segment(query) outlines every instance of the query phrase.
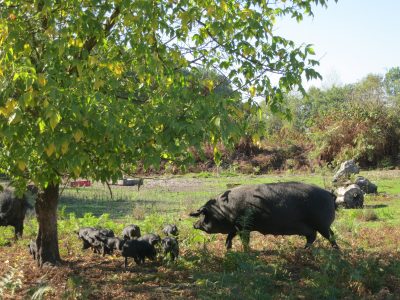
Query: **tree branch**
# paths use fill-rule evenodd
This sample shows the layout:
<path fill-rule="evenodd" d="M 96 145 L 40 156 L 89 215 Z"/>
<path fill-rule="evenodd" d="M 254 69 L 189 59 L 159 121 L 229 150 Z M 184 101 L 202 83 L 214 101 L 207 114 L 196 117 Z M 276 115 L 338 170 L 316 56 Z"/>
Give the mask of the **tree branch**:
<path fill-rule="evenodd" d="M 104 27 L 105 36 L 107 37 L 110 33 L 112 28 L 113 28 L 120 13 L 120 8 L 117 6 L 107 21 L 107 22 Z M 90 37 L 84 44 L 83 49 L 90 53 L 91 51 L 96 45 L 98 41 L 96 38 L 97 37 Z M 82 52 L 81 55 L 82 57 Z"/>

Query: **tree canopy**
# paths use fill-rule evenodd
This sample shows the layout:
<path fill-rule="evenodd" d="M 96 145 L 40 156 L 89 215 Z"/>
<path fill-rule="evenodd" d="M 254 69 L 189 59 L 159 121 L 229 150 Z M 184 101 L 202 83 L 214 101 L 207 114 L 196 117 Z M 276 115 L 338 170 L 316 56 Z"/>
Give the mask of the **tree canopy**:
<path fill-rule="evenodd" d="M 35 204 L 39 227 L 37 241 L 39 265 L 60 261 L 57 237 L 57 209 L 59 186 L 65 176 L 75 178 L 84 177 L 103 182 L 120 178 L 122 174 L 133 172 L 140 161 L 146 166 L 158 166 L 161 159 L 183 162 L 190 157 L 189 147 L 208 141 L 215 145 L 220 139 L 228 143 L 241 135 L 239 131 L 247 126 L 235 126 L 243 120 L 240 101 L 242 97 L 249 97 L 248 106 L 256 105 L 252 100 L 255 96 L 262 96 L 273 111 L 279 110 L 284 94 L 294 88 L 303 92 L 302 75 L 309 79 L 320 77 L 314 68 L 319 63 L 313 58 L 314 52 L 310 45 L 296 46 L 293 42 L 274 33 L 275 19 L 287 15 L 300 21 L 304 15 L 312 15 L 312 5 L 326 5 L 326 0 L 267 1 L 263 0 L 167 0 L 82 0 L 7 0 L 0 3 L 0 148 L 0 172 L 9 174 L 21 192 L 28 181 L 32 181 L 42 190 Z M 277 81 L 270 80 L 273 73 Z"/>
<path fill-rule="evenodd" d="M 304 14 L 312 14 L 312 4 L 327 4 L 324 0 L 302 1 L 184 1 L 106 1 L 102 0 L 80 1 L 17 1 L 7 0 L 0 4 L 0 138 L 2 150 L 0 157 L 2 171 L 22 180 L 30 179 L 43 186 L 52 181 L 57 182 L 66 174 L 76 178 L 82 176 L 104 181 L 121 176 L 121 172 L 131 170 L 141 160 L 147 165 L 158 165 L 160 158 L 174 159 L 186 157 L 188 145 L 196 145 L 205 140 L 215 141 L 234 136 L 232 123 L 237 119 L 236 97 L 215 97 L 216 80 L 193 76 L 199 68 L 215 70 L 227 79 L 233 90 L 252 97 L 263 96 L 271 107 L 277 107 L 284 93 L 295 88 L 302 90 L 301 75 L 314 79 L 320 75 L 312 68 L 319 63 L 311 58 L 314 53 L 310 45 L 297 46 L 291 41 L 274 34 L 274 20 L 286 14 L 300 21 Z M 271 81 L 270 74 L 278 74 L 279 79 L 276 84 Z"/>

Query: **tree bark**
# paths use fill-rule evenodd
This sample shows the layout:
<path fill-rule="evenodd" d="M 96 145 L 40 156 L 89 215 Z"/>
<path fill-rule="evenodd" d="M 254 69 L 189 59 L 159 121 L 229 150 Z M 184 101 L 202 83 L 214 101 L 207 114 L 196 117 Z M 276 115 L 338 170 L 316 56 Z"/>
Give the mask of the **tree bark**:
<path fill-rule="evenodd" d="M 41 192 L 39 194 L 35 204 L 36 211 L 39 228 L 36 241 L 37 249 L 37 262 L 40 267 L 44 265 L 58 265 L 61 261 L 58 243 L 57 220 L 57 209 L 59 197 L 59 185 L 51 184 Z"/>

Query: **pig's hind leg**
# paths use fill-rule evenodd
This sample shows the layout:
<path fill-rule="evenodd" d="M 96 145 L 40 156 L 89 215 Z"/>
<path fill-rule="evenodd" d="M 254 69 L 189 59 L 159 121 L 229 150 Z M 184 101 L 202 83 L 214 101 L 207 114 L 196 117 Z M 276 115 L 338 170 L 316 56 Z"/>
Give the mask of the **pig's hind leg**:
<path fill-rule="evenodd" d="M 310 231 L 306 236 L 305 234 L 306 240 L 306 244 L 304 248 L 307 249 L 311 247 L 316 238 L 317 232 L 314 230 L 310 230 Z"/>
<path fill-rule="evenodd" d="M 333 231 L 328 227 L 327 229 L 318 230 L 319 233 L 330 242 L 331 246 L 336 249 L 339 249 L 339 247 L 336 242 L 335 240 L 335 236 Z"/>

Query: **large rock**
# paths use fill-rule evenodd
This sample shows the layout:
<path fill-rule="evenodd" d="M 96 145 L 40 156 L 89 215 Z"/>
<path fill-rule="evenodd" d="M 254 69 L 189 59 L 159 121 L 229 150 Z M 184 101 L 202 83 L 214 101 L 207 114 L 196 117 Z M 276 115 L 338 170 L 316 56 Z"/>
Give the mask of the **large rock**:
<path fill-rule="evenodd" d="M 344 181 L 348 179 L 349 179 L 352 174 L 358 174 L 360 170 L 360 168 L 355 164 L 354 160 L 349 160 L 342 163 L 339 169 L 334 176 L 333 180 L 334 184 L 335 182 Z"/>
<path fill-rule="evenodd" d="M 367 194 L 373 193 L 377 193 L 377 187 L 376 185 L 372 183 L 367 179 L 362 176 L 358 176 L 356 180 L 355 179 L 355 184 L 359 186 L 362 191 Z"/>
<path fill-rule="evenodd" d="M 341 187 L 337 189 L 337 196 L 338 194 L 336 201 L 337 204 L 345 207 L 346 208 L 362 208 L 363 206 L 364 198 L 364 194 L 360 187 L 355 184 L 353 184 L 346 187 Z"/>

